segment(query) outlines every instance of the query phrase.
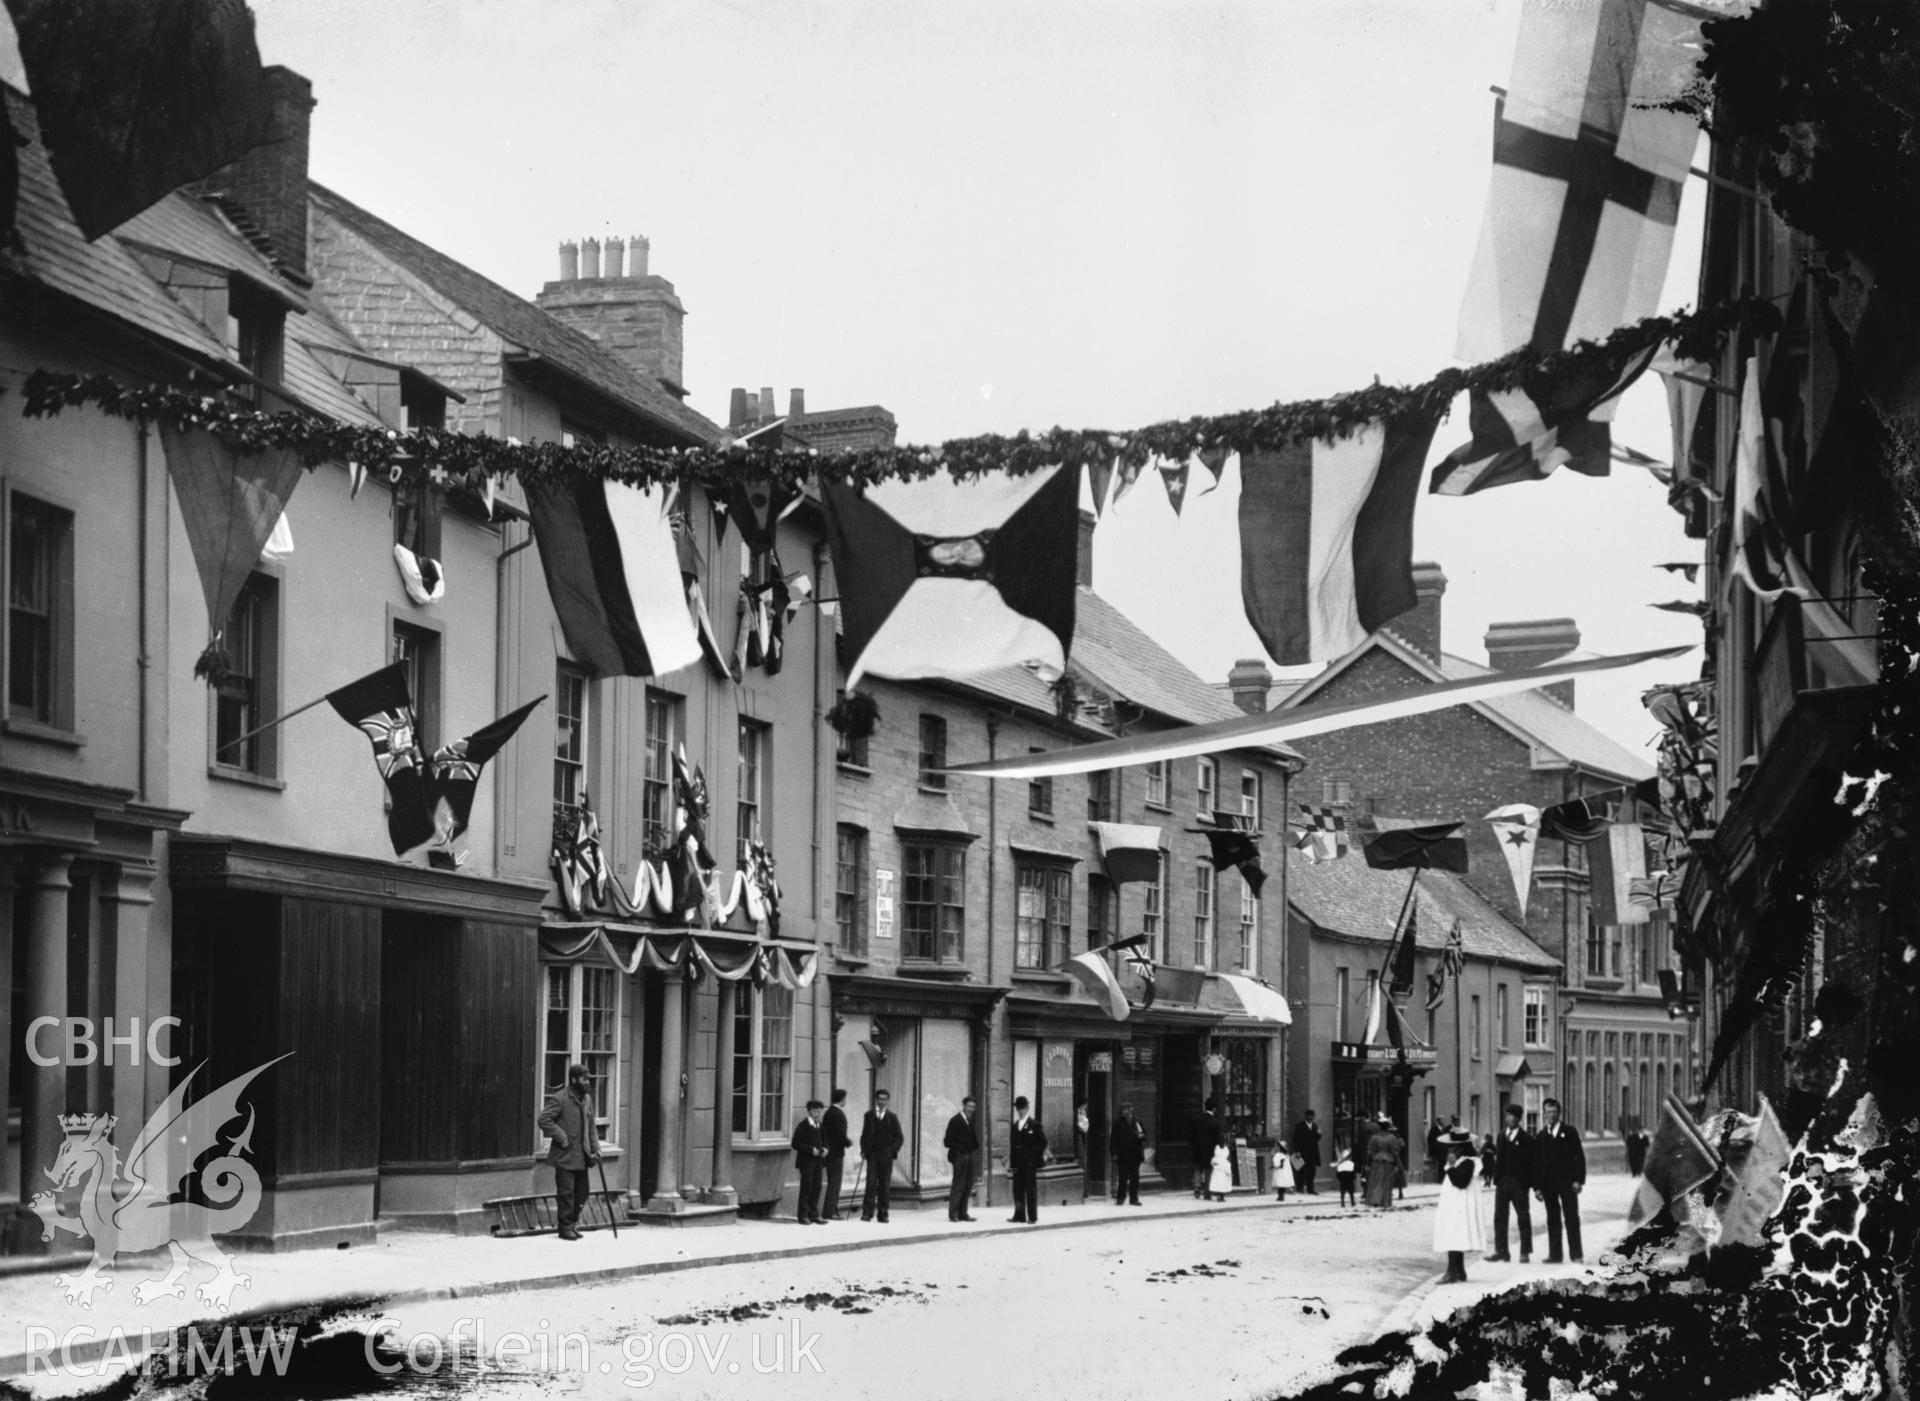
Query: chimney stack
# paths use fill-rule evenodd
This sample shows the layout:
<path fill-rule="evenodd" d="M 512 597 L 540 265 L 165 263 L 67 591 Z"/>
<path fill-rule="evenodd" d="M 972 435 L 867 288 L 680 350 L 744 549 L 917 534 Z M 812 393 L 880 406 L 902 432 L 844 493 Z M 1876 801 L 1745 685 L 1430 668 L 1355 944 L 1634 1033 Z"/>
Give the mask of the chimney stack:
<path fill-rule="evenodd" d="M 744 388 L 736 387 L 731 392 L 728 427 L 732 430 L 749 426 L 752 416 L 748 393 Z"/>
<path fill-rule="evenodd" d="M 1441 656 L 1441 601 L 1447 586 L 1447 578 L 1437 563 L 1419 562 L 1411 566 L 1416 602 L 1414 609 L 1387 623 L 1386 629 L 1437 664 Z"/>
<path fill-rule="evenodd" d="M 624 254 L 625 243 L 619 238 L 609 238 L 605 245 L 605 277 L 619 279 L 623 277 Z"/>
<path fill-rule="evenodd" d="M 1496 622 L 1490 625 L 1484 639 L 1490 667 L 1501 672 L 1524 671 L 1564 657 L 1579 647 L 1581 634 L 1572 618 Z M 1570 678 L 1539 688 L 1571 710 L 1575 703 L 1575 682 Z"/>
<path fill-rule="evenodd" d="M 790 392 L 790 401 L 789 416 L 796 420 L 804 417 L 805 409 L 804 388 L 792 388 Z"/>
<path fill-rule="evenodd" d="M 763 387 L 760 392 L 758 418 L 762 420 L 770 420 L 776 416 L 776 398 L 772 387 Z"/>
<path fill-rule="evenodd" d="M 641 234 L 627 239 L 609 238 L 605 241 L 606 261 L 603 276 L 600 238 L 584 238 L 569 262 L 570 242 L 562 245 L 561 280 L 545 284 L 534 301 L 543 310 L 586 335 L 647 382 L 655 383 L 681 400 L 688 394 L 683 382 L 685 308 L 668 280 L 649 274 L 649 240 Z"/>
<path fill-rule="evenodd" d="M 307 285 L 308 166 L 311 113 L 315 105 L 310 80 L 282 65 L 264 68 L 274 127 L 283 137 L 252 148 L 235 161 L 192 184 L 194 191 L 231 200 L 268 240 L 278 269 Z"/>
<path fill-rule="evenodd" d="M 578 279 L 578 244 L 572 240 L 566 240 L 559 245 L 560 281 L 570 282 Z"/>
<path fill-rule="evenodd" d="M 649 274 L 648 266 L 650 246 L 650 240 L 645 236 L 632 236 L 629 240 L 631 252 L 631 277 L 635 279 L 645 279 Z"/>
<path fill-rule="evenodd" d="M 1237 706 L 1248 714 L 1259 714 L 1265 712 L 1273 678 L 1264 661 L 1257 659 L 1240 659 L 1234 664 L 1228 675 L 1228 685 L 1232 698 Z"/>
<path fill-rule="evenodd" d="M 600 243 L 597 238 L 589 237 L 581 241 L 581 274 L 584 279 L 597 280 L 600 276 Z"/>
<path fill-rule="evenodd" d="M 1076 585 L 1091 589 L 1093 585 L 1093 545 L 1097 519 L 1092 512 L 1081 508 L 1078 514 L 1078 523 Z"/>

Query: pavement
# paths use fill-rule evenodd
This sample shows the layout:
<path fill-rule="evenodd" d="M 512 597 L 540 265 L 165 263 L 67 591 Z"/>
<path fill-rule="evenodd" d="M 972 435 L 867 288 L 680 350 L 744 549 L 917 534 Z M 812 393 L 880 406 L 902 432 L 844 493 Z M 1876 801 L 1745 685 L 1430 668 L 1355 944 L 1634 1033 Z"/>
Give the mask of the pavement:
<path fill-rule="evenodd" d="M 576 1243 L 548 1236 L 505 1239 L 394 1231 L 370 1246 L 235 1256 L 235 1266 L 247 1283 L 233 1294 L 234 1316 L 312 1305 L 354 1306 L 377 1300 L 384 1307 L 590 1285 L 629 1278 L 915 1245 L 1203 1216 L 1340 1217 L 1337 1190 L 1275 1202 L 1270 1196 L 1237 1193 L 1224 1203 L 1200 1202 L 1184 1192 L 1151 1195 L 1138 1207 L 1117 1208 L 1104 1198 L 1044 1205 L 1038 1225 L 1010 1225 L 1006 1206 L 982 1207 L 977 1223 L 950 1223 L 937 1203 L 925 1210 L 896 1209 L 890 1224 L 862 1223 L 857 1216 L 814 1228 L 779 1218 L 678 1230 L 634 1224 L 619 1232 L 593 1231 Z M 157 1253 L 115 1266 L 113 1288 L 97 1294 L 90 1309 L 68 1302 L 58 1277 L 77 1263 L 44 1262 L 0 1275 L 0 1377 L 23 1375 L 37 1358 L 43 1371 L 51 1339 L 55 1360 L 73 1368 L 97 1362 L 105 1355 L 142 1351 L 144 1337 L 222 1316 L 194 1295 L 212 1271 L 196 1266 L 183 1298 L 163 1297 L 143 1306 L 133 1297 L 136 1282 L 162 1273 L 166 1256 Z M 1506 1284 L 1579 1268 L 1470 1262 L 1468 1286 L 1440 1286 L 1438 1260 L 1433 1275 L 1387 1315 L 1398 1327 L 1443 1312 Z M 1437 1186 L 1410 1185 L 1396 1211 L 1423 1211 L 1438 1197 Z M 1586 1252 L 1592 1261 L 1620 1233 L 1595 1220 Z M 1622 1177 L 1604 1197 L 1625 1199 L 1627 1179 Z M 1590 1185 L 1589 1195 L 1602 1196 L 1604 1177 Z"/>

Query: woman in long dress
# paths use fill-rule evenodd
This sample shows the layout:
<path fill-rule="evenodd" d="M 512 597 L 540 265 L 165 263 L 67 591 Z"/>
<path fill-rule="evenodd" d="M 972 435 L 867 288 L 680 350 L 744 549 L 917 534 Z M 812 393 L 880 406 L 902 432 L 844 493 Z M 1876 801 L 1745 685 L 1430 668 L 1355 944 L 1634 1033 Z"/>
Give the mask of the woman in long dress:
<path fill-rule="evenodd" d="M 1370 1207 L 1383 1209 L 1392 1207 L 1395 1180 L 1401 1166 L 1400 1141 L 1390 1121 L 1382 1116 L 1376 1129 L 1368 1140 L 1366 1152 L 1367 1162 L 1367 1178 L 1366 1199 Z"/>
<path fill-rule="evenodd" d="M 1226 1194 L 1232 1190 L 1232 1169 L 1231 1150 L 1228 1144 L 1222 1143 L 1215 1148 L 1209 1183 L 1211 1193 L 1219 1199 L 1224 1200 Z"/>
<path fill-rule="evenodd" d="M 1447 1269 L 1443 1283 L 1465 1282 L 1464 1258 L 1467 1253 L 1484 1254 L 1486 1246 L 1478 1192 L 1473 1188 L 1481 1166 L 1470 1135 L 1456 1131 L 1442 1137 L 1441 1144 L 1448 1156 L 1443 1170 L 1434 1231 L 1433 1250 L 1447 1255 Z"/>

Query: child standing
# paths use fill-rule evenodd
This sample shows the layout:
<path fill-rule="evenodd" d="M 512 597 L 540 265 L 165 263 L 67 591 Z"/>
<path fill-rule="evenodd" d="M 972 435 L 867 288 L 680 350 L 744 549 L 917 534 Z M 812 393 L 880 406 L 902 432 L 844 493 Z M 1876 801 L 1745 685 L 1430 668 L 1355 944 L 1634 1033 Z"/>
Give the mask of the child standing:
<path fill-rule="evenodd" d="M 1485 1236 L 1476 1192 L 1472 1190 L 1481 1166 L 1470 1135 L 1454 1132 L 1444 1136 L 1440 1143 L 1447 1153 L 1434 1229 L 1433 1249 L 1446 1255 L 1448 1264 L 1443 1283 L 1465 1282 L 1464 1258 L 1467 1252 L 1485 1253 Z"/>
<path fill-rule="evenodd" d="M 1334 1166 L 1340 1193 L 1340 1205 L 1345 1206 L 1357 1206 L 1356 1183 L 1356 1167 L 1350 1145 L 1343 1143 L 1337 1148 Z"/>

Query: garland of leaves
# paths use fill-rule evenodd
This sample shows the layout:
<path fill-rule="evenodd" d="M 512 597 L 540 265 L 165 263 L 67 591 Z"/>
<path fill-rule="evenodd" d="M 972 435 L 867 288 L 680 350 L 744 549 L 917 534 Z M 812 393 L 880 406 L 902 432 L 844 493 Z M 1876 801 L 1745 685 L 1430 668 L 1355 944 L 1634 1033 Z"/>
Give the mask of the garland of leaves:
<path fill-rule="evenodd" d="M 1440 419 L 1460 392 L 1509 390 L 1540 377 L 1555 380 L 1573 375 L 1595 359 L 1620 357 L 1669 341 L 1682 359 L 1705 359 L 1717 340 L 1736 328 L 1762 332 L 1780 325 L 1779 311 L 1766 300 L 1745 298 L 1701 311 L 1646 319 L 1598 341 L 1547 354 L 1523 349 L 1485 365 L 1448 369 L 1411 388 L 1377 385 L 1327 399 L 1277 403 L 1269 408 L 1158 423 L 1129 433 L 1082 429 L 959 438 L 934 446 L 891 446 L 827 454 L 790 452 L 726 439 L 714 446 L 516 444 L 486 436 L 425 428 L 407 434 L 288 411 L 267 414 L 173 387 L 129 388 L 110 378 L 35 371 L 24 386 L 24 415 L 41 418 L 86 405 L 116 416 L 205 430 L 241 452 L 273 447 L 296 451 L 310 468 L 327 461 L 349 464 L 390 481 L 478 486 L 487 479 L 515 475 L 524 483 L 596 478 L 654 487 L 693 479 L 712 487 L 763 477 L 796 488 L 815 478 L 866 486 L 890 479 L 921 479 L 943 469 L 959 480 L 993 470 L 1021 476 L 1058 465 L 1113 463 L 1138 470 L 1155 461 L 1222 463 L 1229 453 L 1279 449 L 1302 439 L 1343 437 L 1374 420 Z"/>

